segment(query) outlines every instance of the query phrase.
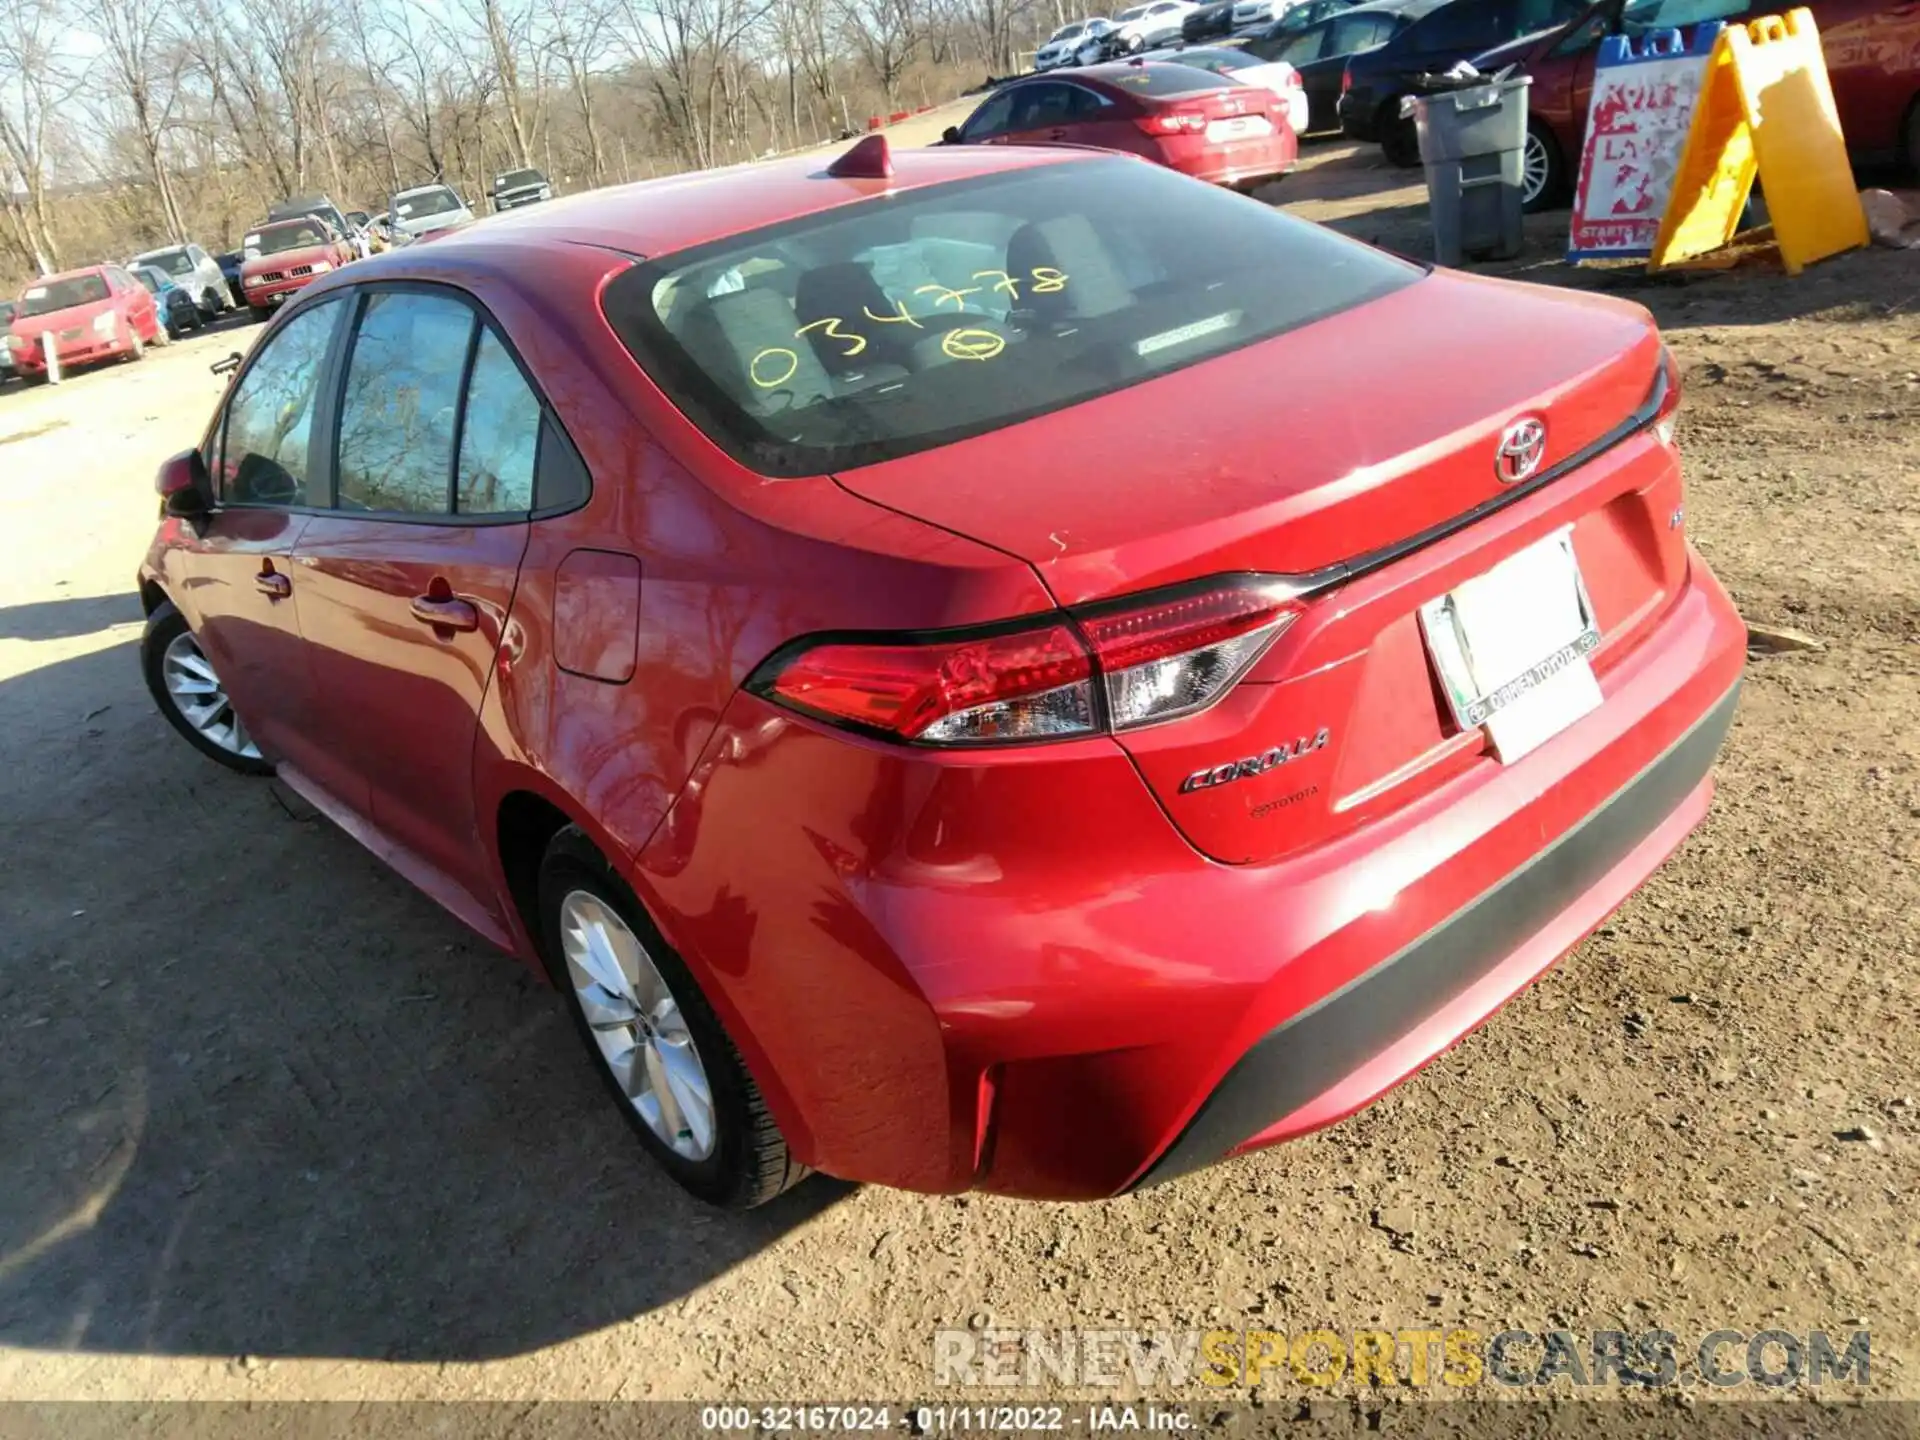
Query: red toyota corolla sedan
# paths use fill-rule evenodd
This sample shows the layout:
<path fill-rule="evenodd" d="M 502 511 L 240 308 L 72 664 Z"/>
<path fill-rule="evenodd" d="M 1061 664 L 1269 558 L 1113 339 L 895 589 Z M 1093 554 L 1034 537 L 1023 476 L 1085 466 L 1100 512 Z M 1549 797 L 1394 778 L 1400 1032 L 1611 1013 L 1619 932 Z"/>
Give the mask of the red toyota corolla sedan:
<path fill-rule="evenodd" d="M 1248 188 L 1284 175 L 1297 163 L 1298 143 L 1286 98 L 1269 89 L 1188 65 L 1137 60 L 1031 77 L 1003 86 L 986 99 L 961 126 L 947 130 L 943 143 L 963 145 L 1075 144 L 1130 153 L 1209 183 Z"/>
<path fill-rule="evenodd" d="M 919 1190 L 1106 1197 L 1337 1121 L 1443 1051 L 1603 920 L 1703 816 L 1743 666 L 1743 626 L 1684 535 L 1674 368 L 1646 311 L 1618 301 L 1424 269 L 1161 168 L 1075 150 L 938 148 L 895 158 L 875 138 L 832 167 L 802 159 L 579 196 L 351 266 L 291 300 L 236 376 L 201 445 L 161 471 L 166 516 L 142 570 L 146 677 L 162 711 L 206 755 L 288 783 L 474 929 L 552 975 L 642 1144 L 687 1188 L 721 1205 L 761 1202 L 810 1170 Z"/>

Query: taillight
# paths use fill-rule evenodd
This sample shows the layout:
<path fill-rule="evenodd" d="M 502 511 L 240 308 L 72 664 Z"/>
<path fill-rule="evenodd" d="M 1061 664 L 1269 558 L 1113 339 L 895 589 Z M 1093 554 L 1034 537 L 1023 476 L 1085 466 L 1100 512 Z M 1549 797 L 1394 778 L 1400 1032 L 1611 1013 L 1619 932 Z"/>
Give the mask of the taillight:
<path fill-rule="evenodd" d="M 1201 112 L 1170 110 L 1163 110 L 1150 113 L 1137 119 L 1136 126 L 1151 135 L 1169 135 L 1205 133 L 1209 118 Z"/>
<path fill-rule="evenodd" d="M 1130 729 L 1193 713 L 1217 701 L 1299 613 L 1295 602 L 1255 585 L 1234 585 L 1086 615 L 1080 620 L 1101 674 L 1109 721 L 1115 730 Z"/>
<path fill-rule="evenodd" d="M 775 655 L 748 679 L 747 689 L 795 710 L 889 739 L 947 747 L 1022 743 L 1132 729 L 1197 713 L 1220 700 L 1299 614 L 1299 603 L 1287 581 L 1248 576 L 1113 602 L 1024 627 L 927 638 L 802 642 Z"/>
<path fill-rule="evenodd" d="M 1663 345 L 1661 353 L 1661 362 L 1664 372 L 1664 388 L 1656 411 L 1655 422 L 1655 433 L 1663 444 L 1672 444 L 1674 437 L 1678 411 L 1683 397 L 1680 372 L 1671 351 Z"/>

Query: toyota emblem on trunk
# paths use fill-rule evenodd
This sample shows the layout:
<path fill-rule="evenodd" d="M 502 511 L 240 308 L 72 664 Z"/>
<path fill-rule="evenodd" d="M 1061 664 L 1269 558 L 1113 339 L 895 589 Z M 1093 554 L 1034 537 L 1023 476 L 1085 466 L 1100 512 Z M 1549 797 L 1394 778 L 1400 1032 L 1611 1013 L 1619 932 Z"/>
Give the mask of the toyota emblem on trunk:
<path fill-rule="evenodd" d="M 1495 456 L 1496 473 L 1503 483 L 1516 483 L 1525 479 L 1538 469 L 1545 452 L 1546 429 L 1544 421 L 1537 417 L 1529 416 L 1510 424 L 1503 432 Z"/>

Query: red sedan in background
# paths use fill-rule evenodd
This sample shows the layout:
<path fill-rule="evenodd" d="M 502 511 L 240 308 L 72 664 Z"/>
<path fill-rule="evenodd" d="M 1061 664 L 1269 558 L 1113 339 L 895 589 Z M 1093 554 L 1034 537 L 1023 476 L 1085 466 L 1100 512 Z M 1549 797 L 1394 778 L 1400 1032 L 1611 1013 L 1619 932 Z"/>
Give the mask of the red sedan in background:
<path fill-rule="evenodd" d="M 32 282 L 22 293 L 5 341 L 22 381 L 36 383 L 47 377 L 44 336 L 51 335 L 60 366 L 74 367 L 110 359 L 143 357 L 147 344 L 166 344 L 168 334 L 152 293 L 121 266 L 104 264 L 45 277 Z"/>
<path fill-rule="evenodd" d="M 1293 169 L 1299 150 L 1286 99 L 1271 90 L 1181 64 L 1133 61 L 1085 68 L 1021 80 L 998 89 L 960 126 L 946 131 L 945 143 L 968 145 L 1074 144 L 1135 154 L 1202 181 L 1245 188 L 1276 178 Z"/>
<path fill-rule="evenodd" d="M 804 158 L 593 193 L 361 262 L 298 295 L 251 353 L 198 447 L 161 471 L 167 513 L 140 573 L 146 679 L 164 715 L 201 752 L 246 772 L 270 769 L 479 933 L 549 973 L 638 1141 L 684 1186 L 720 1205 L 759 1203 L 812 1169 L 923 1191 L 1101 1198 L 1335 1122 L 1440 1053 L 1604 920 L 1703 816 L 1743 666 L 1745 629 L 1683 532 L 1675 370 L 1645 309 L 1616 300 L 1425 269 L 1158 167 L 1069 148 L 932 148 L 891 157 L 874 136 L 828 168 Z"/>
<path fill-rule="evenodd" d="M 244 238 L 241 283 L 242 295 L 256 317 L 262 317 L 310 284 L 357 258 L 358 250 L 321 217 L 311 216 L 260 225 Z"/>
<path fill-rule="evenodd" d="M 1697 25 L 1714 20 L 1737 23 L 1778 10 L 1746 0 L 1603 0 L 1568 26 L 1547 36 L 1532 36 L 1475 58 L 1476 66 L 1488 72 L 1512 64 L 1534 79 L 1529 91 L 1529 130 L 1524 168 L 1526 208 L 1537 211 L 1570 202 L 1583 149 L 1597 53 L 1601 40 L 1611 35 L 1643 36 L 1652 30 L 1678 28 L 1690 43 Z M 1920 5 L 1883 0 L 1795 0 L 1813 11 L 1845 141 L 1856 161 L 1904 160 L 1911 171 L 1920 174 Z"/>

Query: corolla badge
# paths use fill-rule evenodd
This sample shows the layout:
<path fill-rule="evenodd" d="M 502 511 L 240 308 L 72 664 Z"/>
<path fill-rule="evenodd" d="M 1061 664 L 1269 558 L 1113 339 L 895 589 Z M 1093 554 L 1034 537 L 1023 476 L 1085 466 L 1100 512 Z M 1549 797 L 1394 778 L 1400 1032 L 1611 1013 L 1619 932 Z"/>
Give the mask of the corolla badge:
<path fill-rule="evenodd" d="M 1182 794 L 1205 788 L 1214 788 L 1240 779 L 1255 777 L 1326 746 L 1330 740 L 1330 731 L 1323 727 L 1312 738 L 1301 737 L 1290 746 L 1282 745 L 1273 747 L 1256 755 L 1199 770 L 1186 777 L 1179 787 Z"/>
<path fill-rule="evenodd" d="M 1512 423 L 1503 431 L 1495 458 L 1496 474 L 1502 482 L 1511 484 L 1526 479 L 1538 469 L 1545 454 L 1546 434 L 1545 422 L 1537 416 L 1526 416 Z"/>

